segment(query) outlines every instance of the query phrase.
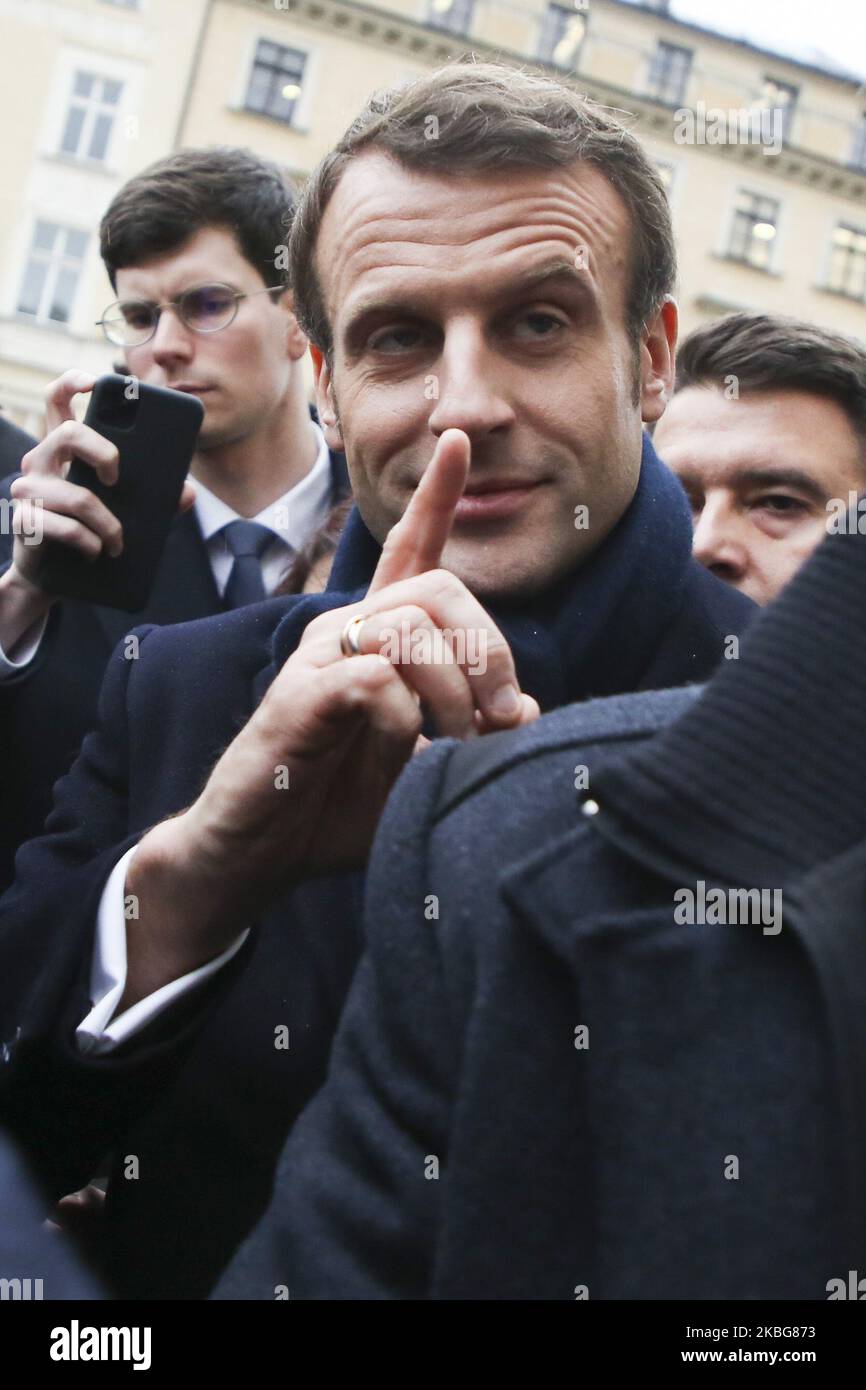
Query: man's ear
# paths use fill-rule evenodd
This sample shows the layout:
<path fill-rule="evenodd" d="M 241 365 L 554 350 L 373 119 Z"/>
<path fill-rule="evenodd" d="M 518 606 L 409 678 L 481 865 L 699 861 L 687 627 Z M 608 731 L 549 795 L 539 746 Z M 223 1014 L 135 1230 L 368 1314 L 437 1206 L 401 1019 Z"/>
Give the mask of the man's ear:
<path fill-rule="evenodd" d="M 321 427 L 329 448 L 343 453 L 345 448 L 337 414 L 329 365 L 324 354 L 310 342 L 309 349 L 313 364 L 317 410 Z"/>
<path fill-rule="evenodd" d="M 675 371 L 675 356 L 678 332 L 678 311 L 676 303 L 671 297 L 667 297 L 647 327 L 645 338 L 641 346 L 641 392 L 640 399 L 642 419 L 645 424 L 654 423 L 663 414 L 673 390 Z"/>
<path fill-rule="evenodd" d="M 302 331 L 294 312 L 294 297 L 291 289 L 286 289 L 279 297 L 277 304 L 286 311 L 288 321 L 287 336 L 287 354 L 291 361 L 300 361 L 306 353 L 309 343 L 306 334 Z"/>

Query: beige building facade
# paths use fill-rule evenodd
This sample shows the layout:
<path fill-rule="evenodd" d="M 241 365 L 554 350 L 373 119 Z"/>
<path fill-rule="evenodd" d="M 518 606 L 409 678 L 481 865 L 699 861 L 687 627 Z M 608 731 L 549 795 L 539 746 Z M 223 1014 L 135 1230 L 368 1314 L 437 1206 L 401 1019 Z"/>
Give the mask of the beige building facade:
<path fill-rule="evenodd" d="M 0 0 L 0 36 L 9 74 L 5 128 L 16 133 L 0 149 L 0 400 L 10 417 L 39 433 L 44 385 L 67 366 L 109 370 L 113 355 L 95 324 L 112 296 L 98 253 L 98 219 L 123 181 L 155 159 L 185 145 L 247 145 L 302 178 L 332 144 L 373 89 L 405 80 L 462 53 L 540 65 L 565 76 L 589 96 L 623 113 L 661 167 L 669 187 L 680 256 L 679 298 L 683 330 L 736 307 L 794 313 L 866 340 L 866 88 L 856 76 L 780 56 L 670 17 L 663 0 L 640 4 L 611 0 L 385 0 L 373 6 L 337 0 Z"/>

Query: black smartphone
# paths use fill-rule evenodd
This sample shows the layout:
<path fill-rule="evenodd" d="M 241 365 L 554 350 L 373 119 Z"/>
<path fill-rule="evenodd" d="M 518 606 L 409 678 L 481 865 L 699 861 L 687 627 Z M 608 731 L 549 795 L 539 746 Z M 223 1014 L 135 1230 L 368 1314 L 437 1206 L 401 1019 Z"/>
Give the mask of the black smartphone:
<path fill-rule="evenodd" d="M 73 458 L 66 479 L 91 490 L 122 523 L 125 548 L 117 558 L 101 553 L 95 561 L 58 542 L 45 542 L 38 583 L 51 593 L 134 612 L 144 609 L 152 589 L 166 539 L 176 512 L 204 413 L 201 402 L 192 395 L 144 384 L 134 377 L 107 373 L 94 384 L 84 422 L 117 446 L 119 456 L 119 477 L 113 486 L 102 484 L 92 466 Z"/>

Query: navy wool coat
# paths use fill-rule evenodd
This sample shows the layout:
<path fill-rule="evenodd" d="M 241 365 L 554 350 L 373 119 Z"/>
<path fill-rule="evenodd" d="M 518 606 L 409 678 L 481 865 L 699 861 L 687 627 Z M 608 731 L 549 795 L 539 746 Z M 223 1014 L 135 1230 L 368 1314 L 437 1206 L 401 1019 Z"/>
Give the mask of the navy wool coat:
<path fill-rule="evenodd" d="M 315 612 L 362 598 L 379 552 L 355 513 L 340 545 L 326 595 L 282 598 L 197 623 L 141 630 L 138 660 L 125 660 L 122 645 L 109 663 L 98 731 L 88 737 L 71 774 L 59 784 L 46 835 L 20 850 L 16 883 L 0 905 L 0 1035 L 6 1080 L 0 1083 L 0 1114 L 32 1155 L 52 1191 L 61 1194 L 82 1185 L 111 1152 L 106 1254 L 108 1279 L 126 1296 L 195 1297 L 205 1295 L 268 1201 L 277 1158 L 293 1121 L 324 1079 L 331 1042 L 362 943 L 360 874 L 332 875 L 303 883 L 264 913 L 237 956 L 193 999 L 175 1007 L 114 1053 L 89 1058 L 76 1052 L 74 1030 L 89 1010 L 88 982 L 97 905 L 111 868 L 150 826 L 194 801 L 217 758 L 248 718 Z M 648 452 L 637 503 L 591 562 L 544 599 L 501 616 L 524 686 L 548 709 L 599 692 L 674 685 L 705 678 L 752 616 L 754 605 L 691 561 L 691 520 L 679 486 Z M 137 1155 L 139 1178 L 124 1179 L 124 1156 Z M 288 1027 L 290 1048 L 275 1048 L 275 1029 Z"/>
<path fill-rule="evenodd" d="M 866 633 L 866 538 L 855 533 L 830 538 L 705 689 L 635 694 L 560 710 L 525 729 L 464 746 L 441 742 L 407 768 L 388 803 L 369 865 L 365 948 L 336 1038 L 327 1082 L 296 1126 L 280 1161 L 270 1209 L 221 1282 L 222 1298 L 319 1298 L 566 1299 L 825 1299 L 866 1263 Z M 684 911 L 684 895 L 725 905 L 723 912 Z"/>

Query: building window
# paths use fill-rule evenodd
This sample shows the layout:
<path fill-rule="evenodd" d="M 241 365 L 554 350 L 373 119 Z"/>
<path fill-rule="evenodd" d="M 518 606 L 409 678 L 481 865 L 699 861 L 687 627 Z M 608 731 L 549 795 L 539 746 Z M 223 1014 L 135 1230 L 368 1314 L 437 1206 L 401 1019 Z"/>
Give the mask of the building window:
<path fill-rule="evenodd" d="M 834 230 L 831 243 L 831 253 L 827 281 L 827 288 L 854 299 L 866 300 L 866 230 L 839 224 Z"/>
<path fill-rule="evenodd" d="M 549 4 L 543 18 L 539 42 L 538 57 L 542 60 L 568 70 L 576 69 L 581 45 L 586 32 L 587 24 L 585 13 L 578 12 L 573 4 L 569 7 L 557 3 Z"/>
<path fill-rule="evenodd" d="M 728 253 L 731 258 L 763 270 L 770 269 L 773 248 L 778 228 L 779 204 L 777 200 L 740 190 L 736 199 Z"/>
<path fill-rule="evenodd" d="M 774 119 L 780 122 L 781 138 L 785 143 L 789 140 L 799 93 L 798 87 L 766 76 L 762 90 L 754 109 L 757 113 L 769 111 L 778 112 Z"/>
<path fill-rule="evenodd" d="M 428 22 L 435 27 L 459 34 L 468 34 L 471 28 L 474 5 L 474 0 L 428 0 Z"/>
<path fill-rule="evenodd" d="M 684 101 L 693 55 L 691 50 L 675 45 L 659 41 L 652 59 L 648 80 L 647 95 L 667 104 L 678 106 Z"/>
<path fill-rule="evenodd" d="M 122 82 L 83 71 L 76 71 L 60 145 L 61 152 L 74 158 L 104 161 L 122 90 Z"/>
<path fill-rule="evenodd" d="M 859 123 L 855 129 L 854 142 L 850 162 L 852 166 L 862 172 L 866 172 L 866 109 L 860 114 Z"/>
<path fill-rule="evenodd" d="M 87 247 L 88 233 L 47 221 L 37 220 L 17 306 L 18 312 L 39 319 L 65 323 L 69 321 Z"/>
<path fill-rule="evenodd" d="M 131 9 L 135 10 L 139 8 L 140 0 L 102 0 L 102 3 L 113 5 L 117 7 Z"/>
<path fill-rule="evenodd" d="M 287 124 L 292 122 L 298 100 L 302 89 L 306 55 L 295 49 L 264 40 L 259 40 L 257 46 L 244 104 L 247 110 L 270 116 Z"/>

